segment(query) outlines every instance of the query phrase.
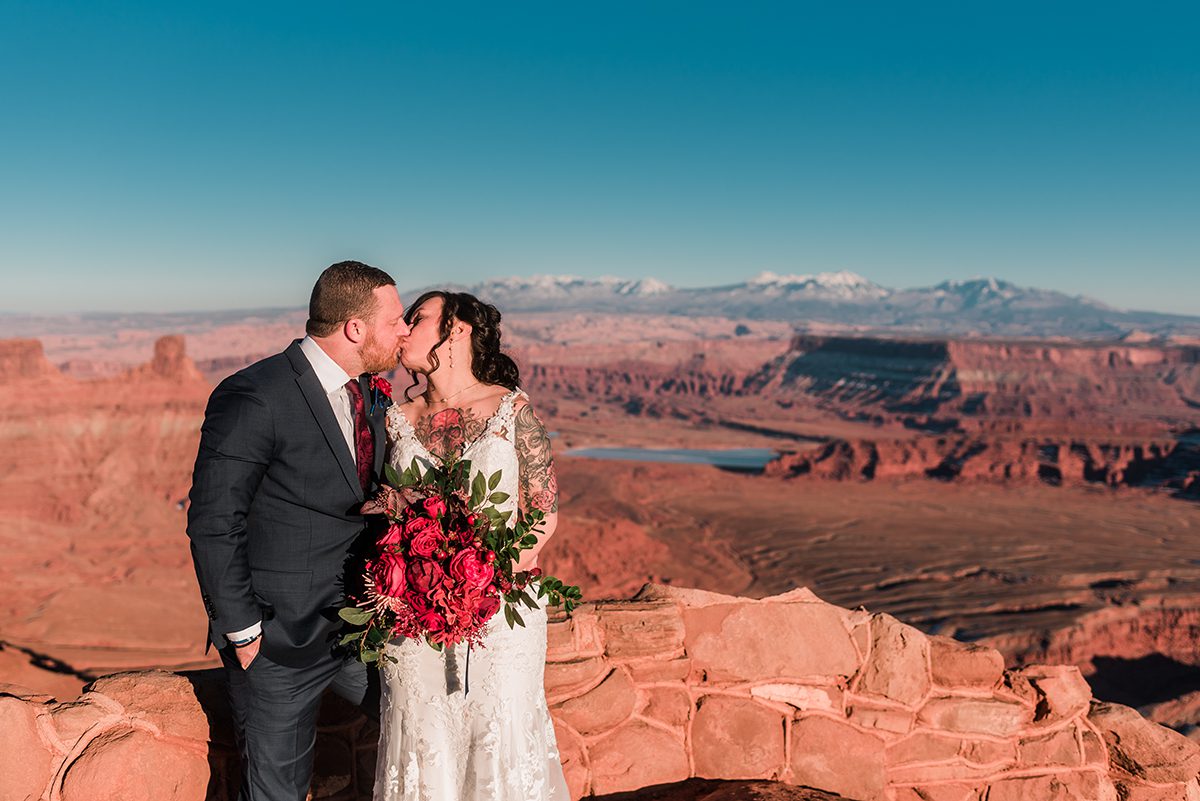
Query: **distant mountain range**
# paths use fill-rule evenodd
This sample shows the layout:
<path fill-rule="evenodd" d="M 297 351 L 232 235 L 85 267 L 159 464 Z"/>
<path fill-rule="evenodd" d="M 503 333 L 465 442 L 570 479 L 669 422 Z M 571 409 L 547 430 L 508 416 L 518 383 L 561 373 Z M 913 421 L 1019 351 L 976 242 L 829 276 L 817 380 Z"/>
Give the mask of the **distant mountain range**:
<path fill-rule="evenodd" d="M 809 275 L 781 275 L 765 272 L 745 282 L 715 287 L 691 288 L 674 287 L 652 278 L 633 280 L 613 278 L 588 279 L 572 276 L 541 276 L 495 279 L 462 288 L 494 303 L 505 311 L 622 312 L 785 320 L 803 327 L 814 324 L 878 332 L 903 330 L 911 333 L 1035 337 L 1059 336 L 1114 340 L 1135 333 L 1156 338 L 1175 336 L 1200 336 L 1200 317 L 1114 309 L 1090 298 L 1026 287 L 993 278 L 943 282 L 933 287 L 898 289 L 884 287 L 854 273 L 844 271 Z"/>
<path fill-rule="evenodd" d="M 781 276 L 766 271 L 744 282 L 712 287 L 675 287 L 653 278 L 630 279 L 543 275 L 493 279 L 472 285 L 441 285 L 447 288 L 471 292 L 500 307 L 503 312 L 593 312 L 725 317 L 739 319 L 788 321 L 800 329 L 929 335 L 1020 337 L 1063 337 L 1098 340 L 1200 339 L 1200 316 L 1119 310 L 1083 296 L 1020 286 L 993 278 L 946 281 L 931 287 L 900 289 L 886 288 L 850 271 Z M 143 329 L 192 333 L 219 325 L 275 323 L 290 314 L 303 321 L 302 309 L 260 309 L 181 313 L 40 315 L 0 314 L 0 337 Z M 404 291 L 404 299 L 411 302 L 423 289 Z"/>

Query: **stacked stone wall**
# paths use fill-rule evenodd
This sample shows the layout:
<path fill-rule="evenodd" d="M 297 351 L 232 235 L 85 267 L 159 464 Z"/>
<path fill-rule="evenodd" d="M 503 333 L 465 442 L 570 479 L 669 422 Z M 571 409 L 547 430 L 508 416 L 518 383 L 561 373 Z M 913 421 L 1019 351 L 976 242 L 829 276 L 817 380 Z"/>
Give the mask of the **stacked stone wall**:
<path fill-rule="evenodd" d="M 925 634 L 886 615 L 828 605 L 804 589 L 761 601 L 651 585 L 632 601 L 591 603 L 550 625 L 545 682 L 565 771 L 573 796 L 604 795 L 694 778 L 776 780 L 870 801 L 1200 801 L 1200 745 L 1119 705 L 1097 703 L 1077 669 L 1053 665 L 1006 671 L 998 651 Z M 223 801 L 234 797 L 238 771 L 218 670 L 182 676 L 163 672 L 120 674 L 97 681 L 78 699 L 63 703 L 0 684 L 0 799 L 61 801 Z M 313 797 L 339 800 L 370 799 L 377 728 L 354 711 L 330 701 L 322 713 Z"/>

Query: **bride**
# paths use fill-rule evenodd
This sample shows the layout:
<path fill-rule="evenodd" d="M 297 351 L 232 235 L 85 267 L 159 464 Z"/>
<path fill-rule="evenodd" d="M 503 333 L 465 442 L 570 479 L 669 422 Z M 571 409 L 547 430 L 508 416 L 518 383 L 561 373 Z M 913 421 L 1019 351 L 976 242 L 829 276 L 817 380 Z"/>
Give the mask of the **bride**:
<path fill-rule="evenodd" d="M 420 640 L 396 640 L 387 646 L 382 664 L 381 736 L 374 799 L 380 801 L 570 801 L 542 686 L 546 646 L 545 607 L 523 613 L 525 627 L 510 628 L 499 613 L 489 621 L 481 648 L 461 645 L 438 652 Z M 392 407 L 387 416 L 388 460 L 399 471 L 409 466 L 414 458 L 427 467 L 455 454 L 471 461 L 472 473 L 503 471 L 498 489 L 510 498 L 497 508 L 523 514 L 539 508 L 546 516 L 537 546 L 524 552 L 516 570 L 530 570 L 557 521 L 558 496 L 549 437 L 518 384 L 518 367 L 500 351 L 499 310 L 469 294 L 433 291 L 418 297 L 404 317 L 412 332 L 401 340 L 400 363 L 415 376 L 425 377 L 424 392 Z"/>

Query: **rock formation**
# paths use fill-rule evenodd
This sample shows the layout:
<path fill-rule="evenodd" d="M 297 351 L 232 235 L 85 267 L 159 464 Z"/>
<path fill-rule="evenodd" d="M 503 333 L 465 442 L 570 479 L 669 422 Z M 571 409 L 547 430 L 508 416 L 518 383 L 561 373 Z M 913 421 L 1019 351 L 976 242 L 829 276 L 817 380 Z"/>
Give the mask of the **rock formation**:
<path fill-rule="evenodd" d="M 1200 744 L 1143 718 L 1128 707 L 1095 702 L 1077 668 L 1034 665 L 1009 671 L 996 650 L 923 634 L 889 616 L 831 606 L 804 589 L 760 601 L 649 584 L 634 600 L 584 605 L 571 619 L 551 623 L 545 679 L 564 767 L 574 797 L 610 794 L 698 778 L 776 781 L 862 801 L 1118 801 L 1184 801 L 1200 795 Z M 155 672 L 120 674 L 94 682 L 80 698 L 63 703 L 10 686 L 0 687 L 0 750 L 6 757 L 0 780 L 0 798 L 66 801 L 223 801 L 232 797 L 237 773 L 218 670 L 186 675 Z M 335 799 L 370 798 L 377 728 L 333 702 L 323 711 L 313 797 Z"/>
<path fill-rule="evenodd" d="M 193 362 L 187 357 L 185 339 L 182 335 L 171 335 L 161 337 L 155 341 L 153 358 L 150 362 L 127 371 L 124 376 L 124 380 L 139 381 L 163 379 L 188 383 L 203 382 L 204 378 Z"/>
<path fill-rule="evenodd" d="M 768 465 L 765 473 L 772 476 L 867 481 L 879 478 L 921 478 L 1008 483 L 1043 483 L 1056 486 L 1095 484 L 1110 487 L 1153 487 L 1171 490 L 1182 496 L 1192 496 L 1200 471 L 1200 439 L 1190 434 L 1177 439 L 1122 441 L 1045 436 L 1037 437 L 926 436 L 903 439 L 835 439 L 817 448 L 800 453 L 785 453 Z"/>
<path fill-rule="evenodd" d="M 184 538 L 182 503 L 187 495 L 204 405 L 211 388 L 185 355 L 181 337 L 166 337 L 156 345 L 154 361 L 119 376 L 86 382 L 59 376 L 40 359 L 37 343 L 0 343 L 0 353 L 27 367 L 19 383 L 0 375 L 0 589 L 0 682 L 27 673 L 19 662 L 51 665 L 53 684 L 126 667 L 156 665 L 185 667 L 203 661 L 202 622 Z"/>
<path fill-rule="evenodd" d="M 1200 400 L 1200 347 L 1058 342 L 1015 342 L 799 336 L 793 340 L 790 351 L 765 365 L 746 383 L 746 393 L 806 394 L 841 415 L 858 419 L 900 420 L 909 427 L 929 431 L 1072 431 L 1148 434 L 1194 425 Z"/>
<path fill-rule="evenodd" d="M 14 384 L 26 381 L 49 380 L 60 378 L 61 374 L 46 358 L 42 343 L 34 339 L 9 339 L 0 341 L 0 384 Z"/>

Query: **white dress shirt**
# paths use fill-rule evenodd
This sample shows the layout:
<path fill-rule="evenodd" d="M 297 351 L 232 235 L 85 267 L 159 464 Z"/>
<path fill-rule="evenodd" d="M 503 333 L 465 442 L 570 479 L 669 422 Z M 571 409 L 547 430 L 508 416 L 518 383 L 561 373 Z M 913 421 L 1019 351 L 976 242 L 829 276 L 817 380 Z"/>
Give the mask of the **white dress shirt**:
<path fill-rule="evenodd" d="M 352 379 L 311 337 L 306 336 L 300 343 L 300 347 L 312 367 L 326 395 L 344 437 L 352 459 L 356 462 L 354 415 L 350 395 L 345 385 Z"/>
<path fill-rule="evenodd" d="M 345 384 L 352 379 L 320 346 L 313 338 L 306 336 L 300 343 L 301 350 L 312 367 L 321 386 L 325 392 L 331 408 L 345 439 L 352 461 L 356 461 L 354 418 L 351 398 Z M 261 621 L 243 630 L 226 634 L 230 641 L 246 639 L 261 634 Z"/>

